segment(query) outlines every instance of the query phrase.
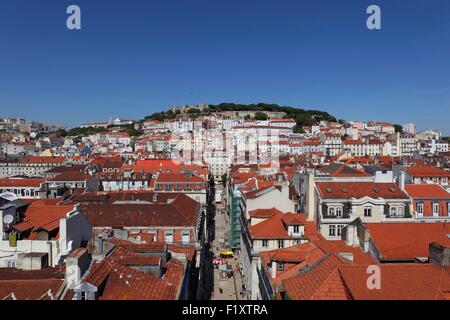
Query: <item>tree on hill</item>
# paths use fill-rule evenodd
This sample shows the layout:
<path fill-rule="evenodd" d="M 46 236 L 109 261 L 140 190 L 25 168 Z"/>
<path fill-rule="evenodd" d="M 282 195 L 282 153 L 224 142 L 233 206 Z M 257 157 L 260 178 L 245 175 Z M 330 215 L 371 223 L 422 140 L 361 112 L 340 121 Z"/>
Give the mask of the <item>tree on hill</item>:
<path fill-rule="evenodd" d="M 104 128 L 100 128 L 92 127 L 82 128 L 78 127 L 76 128 L 72 128 L 68 133 L 67 131 L 67 136 L 85 136 L 101 132 L 103 132 L 108 131 Z"/>
<path fill-rule="evenodd" d="M 67 134 L 66 130 L 62 129 L 58 129 L 55 133 L 56 136 L 59 137 L 66 137 L 67 135 Z"/>
<path fill-rule="evenodd" d="M 311 125 L 316 122 L 322 121 L 322 120 L 335 122 L 337 119 L 328 113 L 323 111 L 315 110 L 308 110 L 286 106 L 282 106 L 275 104 L 260 103 L 254 104 L 221 103 L 216 105 L 209 105 L 206 110 L 205 113 L 226 112 L 239 112 L 248 111 L 264 113 L 265 112 L 281 112 L 285 113 L 284 118 L 290 118 L 295 119 L 298 125 Z M 157 112 L 144 118 L 144 120 L 156 120 L 163 121 L 167 119 L 171 119 L 179 114 L 178 110 L 174 114 L 171 110 L 166 112 Z M 200 112 L 191 111 L 190 115 L 200 115 L 201 111 L 197 110 Z M 190 110 L 196 110 L 195 108 Z"/>
<path fill-rule="evenodd" d="M 403 128 L 402 126 L 398 124 L 394 124 L 396 134 L 397 133 L 403 133 Z"/>
<path fill-rule="evenodd" d="M 293 127 L 293 132 L 296 133 L 305 133 L 305 131 L 304 131 L 302 126 L 296 125 Z"/>
<path fill-rule="evenodd" d="M 262 112 L 256 112 L 254 117 L 256 121 L 257 120 L 267 120 L 269 118 L 267 114 Z"/>
<path fill-rule="evenodd" d="M 125 132 L 131 137 L 137 136 L 141 136 L 143 133 L 142 131 L 135 129 L 134 125 L 130 125 L 125 128 Z"/>

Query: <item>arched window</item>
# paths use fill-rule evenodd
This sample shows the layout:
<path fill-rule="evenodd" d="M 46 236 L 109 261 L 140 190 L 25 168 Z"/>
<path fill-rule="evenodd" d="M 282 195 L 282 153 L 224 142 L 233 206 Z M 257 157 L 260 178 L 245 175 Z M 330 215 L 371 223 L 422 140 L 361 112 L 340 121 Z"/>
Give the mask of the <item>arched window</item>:
<path fill-rule="evenodd" d="M 391 207 L 390 210 L 390 214 L 394 216 L 397 215 L 397 208 L 395 207 Z"/>

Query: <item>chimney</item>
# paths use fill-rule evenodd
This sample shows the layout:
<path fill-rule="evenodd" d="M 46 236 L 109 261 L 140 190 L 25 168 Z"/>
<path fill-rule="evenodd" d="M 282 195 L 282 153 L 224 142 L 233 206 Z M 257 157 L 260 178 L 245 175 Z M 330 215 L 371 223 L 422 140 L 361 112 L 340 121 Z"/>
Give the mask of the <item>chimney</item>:
<path fill-rule="evenodd" d="M 405 191 L 405 173 L 404 171 L 400 171 L 399 174 L 399 186 L 401 190 L 401 191 Z"/>
<path fill-rule="evenodd" d="M 81 278 L 89 267 L 90 263 L 90 256 L 86 248 L 79 248 L 72 252 L 66 259 L 66 266 L 65 279 L 67 283 L 68 288 L 72 289 L 79 284 Z"/>
<path fill-rule="evenodd" d="M 103 235 L 101 234 L 97 236 L 97 249 L 98 255 L 103 255 Z"/>
<path fill-rule="evenodd" d="M 444 246 L 438 243 L 433 242 L 429 246 L 429 262 L 433 264 L 437 264 L 445 267 L 450 266 L 450 247 L 448 246 Z M 446 236 L 450 239 L 450 234 Z"/>
<path fill-rule="evenodd" d="M 276 261 L 272 261 L 271 266 L 271 276 L 273 280 L 276 277 L 277 265 Z"/>

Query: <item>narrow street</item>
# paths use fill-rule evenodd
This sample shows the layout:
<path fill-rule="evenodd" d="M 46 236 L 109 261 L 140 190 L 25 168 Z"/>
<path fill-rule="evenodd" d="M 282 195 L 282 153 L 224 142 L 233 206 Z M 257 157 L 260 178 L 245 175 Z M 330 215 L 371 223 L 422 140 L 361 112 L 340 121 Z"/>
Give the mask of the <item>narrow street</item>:
<path fill-rule="evenodd" d="M 226 259 L 227 263 L 232 266 L 233 276 L 227 279 L 221 279 L 219 270 L 215 268 L 213 269 L 214 285 L 214 291 L 211 300 L 241 300 L 242 298 L 239 294 L 242 283 L 240 274 L 236 270 L 238 262 L 237 257 Z M 219 205 L 216 210 L 215 221 L 215 238 L 212 244 L 212 250 L 213 254 L 219 253 L 220 248 L 223 243 L 222 240 L 227 238 L 227 227 L 226 214 L 221 211 L 221 207 Z"/>

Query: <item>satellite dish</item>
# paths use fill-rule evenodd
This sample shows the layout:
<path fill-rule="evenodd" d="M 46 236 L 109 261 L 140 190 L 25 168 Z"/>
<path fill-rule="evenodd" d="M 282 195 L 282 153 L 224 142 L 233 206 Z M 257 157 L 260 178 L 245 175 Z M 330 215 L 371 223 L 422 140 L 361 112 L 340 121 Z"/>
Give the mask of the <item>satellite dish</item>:
<path fill-rule="evenodd" d="M 3 222 L 8 225 L 12 223 L 14 221 L 14 217 L 11 215 L 5 215 L 3 218 Z"/>

